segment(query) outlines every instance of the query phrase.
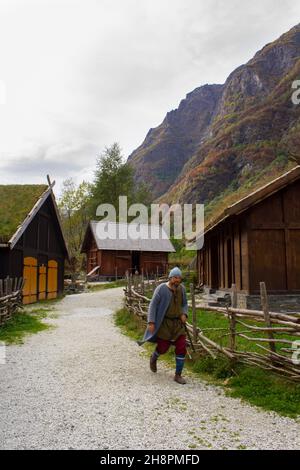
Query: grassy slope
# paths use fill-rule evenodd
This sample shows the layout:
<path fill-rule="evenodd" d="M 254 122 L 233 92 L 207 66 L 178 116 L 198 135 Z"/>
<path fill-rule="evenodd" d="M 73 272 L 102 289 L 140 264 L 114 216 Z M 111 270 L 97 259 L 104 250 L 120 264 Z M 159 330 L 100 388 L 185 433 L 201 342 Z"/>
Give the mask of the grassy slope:
<path fill-rule="evenodd" d="M 244 98 L 232 96 L 232 104 L 234 108 L 234 118 L 230 119 L 225 115 L 216 123 L 212 130 L 212 138 L 199 147 L 199 151 L 189 160 L 182 171 L 182 175 L 166 193 L 160 199 L 166 202 L 184 202 L 188 200 L 205 203 L 206 207 L 206 224 L 217 217 L 227 206 L 234 203 L 254 190 L 277 177 L 296 164 L 288 162 L 288 153 L 286 141 L 294 126 L 300 122 L 300 108 L 291 106 L 291 83 L 299 77 L 300 67 L 300 60 L 296 60 L 293 68 L 279 81 L 266 98 L 255 102 L 243 102 Z M 270 122 L 274 122 L 271 131 L 269 127 Z M 274 115 L 279 119 L 275 124 Z M 257 64 L 259 71 L 259 60 Z"/>

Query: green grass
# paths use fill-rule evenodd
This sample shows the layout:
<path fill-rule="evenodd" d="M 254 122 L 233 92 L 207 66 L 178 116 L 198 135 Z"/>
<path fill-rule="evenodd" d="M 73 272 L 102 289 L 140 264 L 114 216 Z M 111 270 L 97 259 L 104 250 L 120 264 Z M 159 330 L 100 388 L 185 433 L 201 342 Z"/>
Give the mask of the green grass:
<path fill-rule="evenodd" d="M 121 329 L 123 333 L 129 336 L 133 339 L 136 340 L 140 339 L 144 332 L 145 328 L 142 323 L 139 319 L 130 314 L 128 310 L 124 308 L 122 308 L 115 313 L 115 324 Z"/>
<path fill-rule="evenodd" d="M 216 361 L 207 356 L 195 360 L 192 367 L 193 371 L 201 375 L 208 374 L 212 377 L 218 380 L 222 380 L 227 379 L 225 389 L 227 395 L 236 398 L 240 398 L 252 404 L 277 413 L 294 418 L 299 417 L 300 413 L 300 385 L 293 383 L 273 374 L 255 367 L 249 367 L 242 364 L 235 366 L 234 372 L 229 360 L 224 357 L 219 356 Z"/>
<path fill-rule="evenodd" d="M 18 227 L 23 221 L 43 192 L 47 189 L 47 185 L 0 185 L 0 240 L 5 242 L 14 234 Z"/>
<path fill-rule="evenodd" d="M 35 334 L 53 327 L 41 321 L 44 319 L 51 316 L 52 308 L 43 308 L 39 306 L 32 309 L 27 309 L 23 312 L 16 313 L 10 320 L 0 327 L 0 340 L 8 344 L 23 344 L 24 338 L 28 335 Z"/>
<path fill-rule="evenodd" d="M 91 292 L 95 292 L 107 289 L 122 287 L 126 285 L 126 281 L 122 279 L 121 280 L 113 281 L 101 284 L 91 285 L 90 283 L 88 286 L 88 291 Z"/>
<path fill-rule="evenodd" d="M 224 347 L 229 347 L 230 343 L 229 328 L 229 321 L 224 315 L 213 312 L 202 310 L 197 310 L 197 324 L 203 331 L 206 336 Z M 267 354 L 267 352 L 257 346 L 255 342 L 236 336 L 236 349 L 239 351 L 243 351 L 254 352 L 262 354 Z M 246 332 L 247 328 L 243 325 L 237 324 L 236 327 L 237 332 L 243 332 L 246 336 L 254 338 L 263 338 L 268 339 L 266 332 L 257 331 Z M 283 339 L 296 340 L 297 338 L 284 333 L 274 334 L 274 338 Z M 243 319 L 243 323 L 253 326 L 262 326 L 265 324 Z M 224 328 L 224 330 L 214 331 L 208 328 Z M 264 347 L 268 347 L 268 343 L 261 343 Z M 284 346 L 283 343 L 278 342 L 277 346 Z M 189 311 L 191 316 L 191 308 Z"/>
<path fill-rule="evenodd" d="M 233 366 L 231 362 L 223 356 L 219 355 L 215 361 L 209 356 L 198 356 L 194 355 L 192 360 L 187 358 L 186 363 L 186 368 L 190 371 L 209 383 L 221 386 L 224 388 L 226 395 L 244 400 L 249 403 L 267 410 L 276 412 L 282 415 L 297 419 L 300 415 L 300 384 L 295 384 L 290 382 L 267 371 L 261 369 L 240 364 Z M 115 313 L 115 322 L 122 332 L 134 340 L 141 339 L 145 331 L 145 327 L 141 321 L 124 308 Z M 202 328 L 207 327 L 228 327 L 228 320 L 222 316 L 211 314 L 212 312 L 198 311 L 198 323 Z M 160 360 L 164 360 L 170 367 L 174 367 L 174 355 L 171 349 L 166 355 L 161 356 Z M 144 351 L 146 355 L 150 355 L 153 350 L 153 345 L 149 343 L 144 345 Z M 220 333 L 212 332 L 204 334 L 216 340 Z M 249 345 L 248 341 L 242 339 L 239 343 L 239 347 L 245 347 L 245 342 Z M 251 344 L 254 351 L 255 345 Z"/>
<path fill-rule="evenodd" d="M 229 383 L 229 389 L 228 394 L 233 397 L 238 397 L 246 400 L 250 403 L 268 410 L 275 411 L 280 414 L 295 418 L 300 416 L 300 386 L 289 382 L 260 369 L 252 367 L 242 367 L 238 375 L 232 378 Z"/>

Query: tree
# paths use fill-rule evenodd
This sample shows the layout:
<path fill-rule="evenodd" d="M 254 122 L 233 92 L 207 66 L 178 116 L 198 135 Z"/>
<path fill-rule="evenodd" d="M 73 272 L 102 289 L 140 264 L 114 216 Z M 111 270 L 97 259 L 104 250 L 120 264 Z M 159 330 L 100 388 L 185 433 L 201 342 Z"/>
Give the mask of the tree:
<path fill-rule="evenodd" d="M 106 147 L 102 155 L 99 156 L 97 160 L 94 182 L 92 187 L 91 210 L 91 217 L 95 217 L 97 208 L 101 204 L 107 203 L 113 205 L 117 212 L 119 203 L 119 196 L 127 196 L 128 206 L 134 203 L 142 203 L 149 206 L 151 199 L 150 192 L 145 184 L 136 184 L 134 177 L 134 170 L 132 166 L 126 162 L 124 163 L 120 147 L 118 143 L 114 143 L 110 147 Z"/>
<path fill-rule="evenodd" d="M 62 194 L 59 201 L 59 207 L 61 214 L 63 226 L 68 245 L 70 256 L 71 271 L 75 273 L 81 266 L 83 258 L 80 253 L 82 244 L 89 218 L 89 212 L 91 193 L 91 184 L 84 181 L 77 186 L 72 178 L 63 181 Z"/>

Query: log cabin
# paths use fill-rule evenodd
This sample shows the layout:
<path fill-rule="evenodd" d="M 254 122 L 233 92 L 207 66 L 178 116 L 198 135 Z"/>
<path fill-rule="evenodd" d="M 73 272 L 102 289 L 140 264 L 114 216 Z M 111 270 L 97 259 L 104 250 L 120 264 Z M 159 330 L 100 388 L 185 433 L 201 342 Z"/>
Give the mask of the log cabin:
<path fill-rule="evenodd" d="M 174 246 L 160 226 L 152 226 L 145 224 L 131 224 L 108 222 L 91 221 L 88 225 L 83 243 L 81 252 L 86 254 L 87 260 L 87 273 L 88 277 L 94 276 L 95 279 L 110 279 L 123 278 L 127 273 L 144 273 L 145 276 L 153 277 L 155 275 L 161 275 L 165 274 L 168 268 L 168 254 L 175 251 Z M 129 225 L 141 233 L 140 238 L 136 239 L 130 238 L 128 229 Z M 104 231 L 115 235 L 109 238 L 104 238 L 101 234 Z M 155 233 L 155 236 L 151 238 L 151 233 Z M 151 228 L 154 232 L 150 232 Z"/>
<path fill-rule="evenodd" d="M 267 287 L 271 307 L 275 310 L 300 310 L 300 165 L 288 172 L 252 193 L 224 210 L 222 214 L 205 228 L 203 248 L 199 249 L 197 253 L 197 265 L 199 285 L 203 286 L 207 292 L 227 293 L 233 284 L 237 285 L 238 295 L 238 306 L 244 308 L 260 308 L 259 294 L 260 282 L 264 281 Z"/>
<path fill-rule="evenodd" d="M 62 294 L 64 287 L 64 268 L 65 260 L 68 256 L 68 252 L 62 229 L 60 218 L 53 191 L 54 183 L 48 185 L 0 185 L 0 279 L 9 278 L 24 278 L 25 282 L 23 293 L 23 304 L 30 304 L 40 300 L 53 299 Z"/>

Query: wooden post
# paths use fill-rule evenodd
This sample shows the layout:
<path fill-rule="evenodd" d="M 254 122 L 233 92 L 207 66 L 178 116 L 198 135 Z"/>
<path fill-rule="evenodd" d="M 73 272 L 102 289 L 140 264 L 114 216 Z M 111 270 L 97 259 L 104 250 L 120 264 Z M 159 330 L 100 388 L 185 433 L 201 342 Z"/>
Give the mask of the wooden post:
<path fill-rule="evenodd" d="M 12 316 L 11 302 L 10 298 L 7 303 L 7 311 L 6 316 L 7 314 L 6 320 L 10 320 Z"/>
<path fill-rule="evenodd" d="M 128 296 L 128 300 L 129 310 L 131 310 L 131 285 L 132 281 L 130 272 L 128 276 L 127 280 L 128 278 L 127 290 Z"/>
<path fill-rule="evenodd" d="M 7 296 L 9 292 L 8 291 L 8 285 L 9 277 L 8 277 L 4 279 L 4 296 Z"/>
<path fill-rule="evenodd" d="M 229 316 L 230 322 L 230 347 L 231 351 L 235 351 L 236 347 L 236 314 L 232 312 Z M 232 306 L 233 308 L 237 308 L 237 289 L 236 284 L 232 284 Z"/>
<path fill-rule="evenodd" d="M 143 296 L 145 293 L 145 286 L 144 271 L 142 267 L 141 282 L 141 292 Z"/>
<path fill-rule="evenodd" d="M 195 344 L 197 341 L 198 332 L 197 329 L 197 320 L 196 309 L 195 296 L 195 292 L 193 283 L 191 283 L 190 286 L 190 291 L 192 303 L 192 316 L 193 334 L 193 340 Z"/>
<path fill-rule="evenodd" d="M 272 327 L 272 324 L 270 319 L 269 308 L 268 298 L 267 293 L 266 286 L 265 282 L 261 282 L 260 284 L 261 302 L 264 315 L 264 317 L 267 327 Z M 272 352 L 276 352 L 276 347 L 274 342 L 270 340 L 269 344 L 270 349 Z M 269 339 L 274 341 L 274 337 L 273 333 L 269 331 L 268 334 Z"/>

